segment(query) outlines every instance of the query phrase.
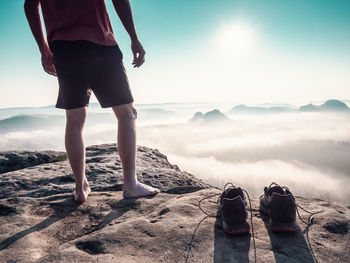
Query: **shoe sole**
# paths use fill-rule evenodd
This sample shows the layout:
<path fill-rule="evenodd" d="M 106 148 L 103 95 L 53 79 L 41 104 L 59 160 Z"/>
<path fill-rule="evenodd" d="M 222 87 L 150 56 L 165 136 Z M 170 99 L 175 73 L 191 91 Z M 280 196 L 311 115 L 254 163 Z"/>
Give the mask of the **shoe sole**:
<path fill-rule="evenodd" d="M 225 233 L 232 235 L 237 235 L 247 233 L 249 233 L 250 229 L 250 228 L 249 224 L 245 221 L 243 224 L 237 225 L 233 225 L 227 224 L 224 220 L 223 222 L 223 229 Z"/>
<path fill-rule="evenodd" d="M 270 230 L 274 232 L 279 232 L 294 233 L 299 232 L 299 228 L 297 224 L 295 222 L 291 223 L 282 223 L 274 221 L 270 218 L 269 224 Z"/>

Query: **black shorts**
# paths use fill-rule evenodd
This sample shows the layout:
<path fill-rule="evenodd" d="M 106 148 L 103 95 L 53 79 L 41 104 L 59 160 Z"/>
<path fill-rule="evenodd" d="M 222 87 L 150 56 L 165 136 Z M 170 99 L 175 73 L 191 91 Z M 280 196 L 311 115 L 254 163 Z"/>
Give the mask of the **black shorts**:
<path fill-rule="evenodd" d="M 58 78 L 59 86 L 59 92 L 56 107 L 64 109 L 72 109 L 87 106 L 89 102 L 91 91 L 93 91 L 101 106 L 104 108 L 133 102 L 133 97 L 129 85 L 125 69 L 122 61 L 123 56 L 118 46 L 103 46 L 85 40 L 71 41 L 57 40 L 52 43 L 51 47 L 53 54 L 53 62 L 55 66 Z"/>

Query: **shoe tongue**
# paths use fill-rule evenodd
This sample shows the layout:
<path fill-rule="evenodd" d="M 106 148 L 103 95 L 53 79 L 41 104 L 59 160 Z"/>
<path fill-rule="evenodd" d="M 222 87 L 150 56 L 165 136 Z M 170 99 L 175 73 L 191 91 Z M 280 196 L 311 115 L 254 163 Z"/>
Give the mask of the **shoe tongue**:
<path fill-rule="evenodd" d="M 237 197 L 239 194 L 242 198 L 243 199 L 244 197 L 243 192 L 241 188 L 230 188 L 226 190 L 226 193 L 225 198 L 229 198 L 231 199 Z"/>
<path fill-rule="evenodd" d="M 274 193 L 285 194 L 284 189 L 283 191 L 282 187 L 278 186 L 274 186 L 270 188 L 269 187 L 268 194 L 271 195 L 273 194 L 271 193 Z"/>

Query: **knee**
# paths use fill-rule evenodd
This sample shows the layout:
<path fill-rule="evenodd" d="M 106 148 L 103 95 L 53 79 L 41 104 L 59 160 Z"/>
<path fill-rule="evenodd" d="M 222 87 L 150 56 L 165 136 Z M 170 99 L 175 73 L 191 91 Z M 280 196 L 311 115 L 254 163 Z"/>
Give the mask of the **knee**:
<path fill-rule="evenodd" d="M 84 126 L 86 119 L 86 107 L 82 108 L 67 110 L 66 113 L 66 129 L 73 130 L 82 130 Z"/>
<path fill-rule="evenodd" d="M 75 132 L 81 132 L 83 131 L 85 122 L 82 120 L 75 121 L 73 120 L 68 120 L 67 118 L 66 125 L 66 131 Z"/>
<path fill-rule="evenodd" d="M 133 105 L 131 104 L 124 104 L 122 105 L 114 106 L 113 109 L 118 120 L 135 120 L 137 117 L 137 111 Z"/>

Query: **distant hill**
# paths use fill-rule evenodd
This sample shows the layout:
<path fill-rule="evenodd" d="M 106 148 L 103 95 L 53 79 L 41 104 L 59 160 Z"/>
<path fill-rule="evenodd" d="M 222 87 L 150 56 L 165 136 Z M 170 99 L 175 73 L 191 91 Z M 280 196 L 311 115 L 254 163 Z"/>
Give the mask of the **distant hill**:
<path fill-rule="evenodd" d="M 203 118 L 204 114 L 201 112 L 196 112 L 192 118 L 191 121 L 199 121 L 203 120 Z"/>
<path fill-rule="evenodd" d="M 324 104 L 320 105 L 321 110 L 326 111 L 349 111 L 349 109 L 347 105 L 341 101 L 339 100 L 331 99 L 333 100 L 327 100 Z"/>
<path fill-rule="evenodd" d="M 339 100 L 333 99 L 329 100 L 328 100 L 324 103 L 318 106 L 316 105 L 310 104 L 303 106 L 302 105 L 299 109 L 299 112 L 317 112 L 321 111 L 326 112 L 343 112 L 350 111 L 349 107 L 346 104 Z"/>
<path fill-rule="evenodd" d="M 315 105 L 311 104 L 309 104 L 307 105 L 301 106 L 298 111 L 301 112 L 313 112 L 318 111 L 318 109 Z"/>
<path fill-rule="evenodd" d="M 309 104 L 301 106 L 297 109 L 291 107 L 285 106 L 273 106 L 269 107 L 253 106 L 247 106 L 243 104 L 236 105 L 230 110 L 225 113 L 230 114 L 269 114 L 273 113 L 296 112 L 343 112 L 350 111 L 350 109 L 344 102 L 335 99 L 331 99 L 320 105 Z M 270 104 L 265 104 L 268 105 Z"/>
<path fill-rule="evenodd" d="M 230 119 L 224 114 L 220 111 L 216 109 L 213 110 L 208 112 L 204 114 L 201 112 L 196 112 L 192 118 L 191 121 L 199 122 L 200 121 L 222 121 Z"/>
<path fill-rule="evenodd" d="M 263 107 L 247 106 L 243 104 L 239 104 L 241 105 L 237 105 L 227 112 L 229 114 L 237 113 L 241 113 L 248 114 L 246 113 L 257 114 L 261 114 L 276 113 L 289 112 L 294 111 L 294 110 L 288 107 L 277 106 L 269 107 Z"/>
<path fill-rule="evenodd" d="M 12 116 L 12 117 L 0 120 L 0 133 L 12 131 L 25 130 L 35 129 L 39 128 L 46 127 L 49 125 L 58 126 L 64 125 L 64 116 L 56 115 L 49 115 L 51 116 L 38 114 L 36 115 L 28 115 L 22 114 L 24 115 L 20 115 Z"/>

